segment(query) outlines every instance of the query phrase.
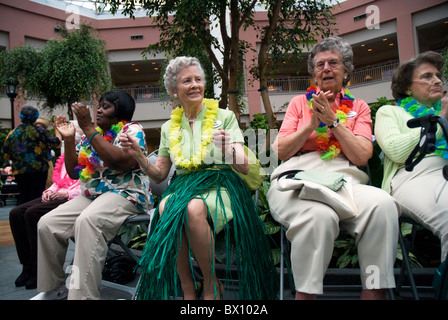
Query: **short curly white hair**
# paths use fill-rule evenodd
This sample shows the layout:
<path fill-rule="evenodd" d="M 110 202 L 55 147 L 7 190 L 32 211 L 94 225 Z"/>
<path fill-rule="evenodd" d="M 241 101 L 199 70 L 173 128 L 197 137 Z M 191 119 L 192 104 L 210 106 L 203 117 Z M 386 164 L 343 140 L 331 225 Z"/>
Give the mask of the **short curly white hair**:
<path fill-rule="evenodd" d="M 205 86 L 205 73 L 198 59 L 194 57 L 179 56 L 171 60 L 166 68 L 164 76 L 164 83 L 166 90 L 171 97 L 173 97 L 174 91 L 177 86 L 178 77 L 178 73 L 186 67 L 193 66 L 197 67 L 200 73 L 203 80 Z"/>
<path fill-rule="evenodd" d="M 335 36 L 332 37 L 329 37 L 322 40 L 314 46 L 310 53 L 308 57 L 308 70 L 310 75 L 314 75 L 315 57 L 319 52 L 328 51 L 337 51 L 341 54 L 343 66 L 347 73 L 347 77 L 343 81 L 343 87 L 350 81 L 350 75 L 354 68 L 353 63 L 353 52 L 351 46 L 345 41 L 342 38 Z"/>

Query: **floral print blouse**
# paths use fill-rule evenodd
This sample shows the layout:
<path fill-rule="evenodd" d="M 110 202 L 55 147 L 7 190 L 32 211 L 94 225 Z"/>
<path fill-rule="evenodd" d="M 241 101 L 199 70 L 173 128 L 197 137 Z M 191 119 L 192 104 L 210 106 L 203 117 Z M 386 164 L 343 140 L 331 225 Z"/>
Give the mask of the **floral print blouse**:
<path fill-rule="evenodd" d="M 147 210 L 153 202 L 150 191 L 149 179 L 137 165 L 125 171 L 119 171 L 108 168 L 106 164 L 100 158 L 94 169 L 94 173 L 86 180 L 81 180 L 81 194 L 90 199 L 94 199 L 104 193 L 109 192 L 120 194 L 142 210 Z M 125 132 L 131 137 L 135 139 L 138 143 L 145 155 L 147 154 L 147 146 L 143 129 L 139 123 L 135 122 L 129 122 L 122 129 L 116 136 L 112 143 L 116 148 L 121 148 L 121 143 L 119 139 L 120 134 Z M 88 144 L 88 140 L 83 136 L 77 146 L 78 154 L 83 144 L 94 151 L 94 148 Z"/>
<path fill-rule="evenodd" d="M 3 148 L 3 155 L 4 159 L 12 161 L 12 175 L 48 171 L 49 167 L 48 158 L 48 154 L 51 149 L 58 148 L 61 142 L 58 138 L 54 137 L 48 130 L 30 123 L 23 123 L 10 132 L 5 140 Z"/>

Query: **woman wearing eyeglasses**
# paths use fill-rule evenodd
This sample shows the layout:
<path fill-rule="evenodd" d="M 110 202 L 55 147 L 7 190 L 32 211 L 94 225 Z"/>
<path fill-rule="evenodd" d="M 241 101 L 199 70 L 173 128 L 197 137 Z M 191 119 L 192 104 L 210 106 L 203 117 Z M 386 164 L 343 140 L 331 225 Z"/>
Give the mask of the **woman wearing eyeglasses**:
<path fill-rule="evenodd" d="M 297 299 L 315 299 L 317 294 L 323 294 L 323 279 L 333 253 L 334 242 L 342 228 L 355 238 L 357 244 L 363 289 L 361 295 L 362 299 L 386 299 L 387 288 L 395 287 L 393 270 L 398 236 L 398 209 L 392 197 L 383 190 L 367 185 L 368 175 L 357 167 L 365 165 L 373 153 L 372 136 L 372 123 L 369 106 L 363 100 L 355 99 L 345 87 L 349 82 L 353 56 L 351 46 L 338 37 L 331 37 L 321 41 L 311 51 L 308 60 L 308 68 L 316 84 L 308 89 L 306 94 L 293 98 L 289 105 L 274 146 L 279 158 L 284 162 L 271 174 L 271 186 L 267 196 L 273 215 L 287 230 L 286 235 L 291 243 L 291 258 Z M 284 187 L 285 179 L 281 174 L 293 170 L 307 170 L 316 169 L 325 175 L 329 172 L 343 172 L 345 182 L 340 190 L 334 191 L 318 184 L 305 183 L 303 187 L 298 189 Z M 376 278 L 372 282 L 372 275 Z"/>
<path fill-rule="evenodd" d="M 413 219 L 435 234 L 441 241 L 441 260 L 445 260 L 448 253 L 448 190 L 447 183 L 442 175 L 442 168 L 448 164 L 448 147 L 440 126 L 436 134 L 436 152 L 427 155 L 411 172 L 405 171 L 405 162 L 419 141 L 421 128 L 409 128 L 407 124 L 408 120 L 430 114 L 435 114 L 445 118 L 448 118 L 448 94 L 444 95 L 441 75 L 444 61 L 442 55 L 434 52 L 425 52 L 402 64 L 394 73 L 391 86 L 393 96 L 397 102 L 396 106 L 389 105 L 381 107 L 376 114 L 375 136 L 385 155 L 384 164 L 384 178 L 382 184 L 382 188 L 390 193 L 398 202 L 402 208 L 402 214 Z"/>

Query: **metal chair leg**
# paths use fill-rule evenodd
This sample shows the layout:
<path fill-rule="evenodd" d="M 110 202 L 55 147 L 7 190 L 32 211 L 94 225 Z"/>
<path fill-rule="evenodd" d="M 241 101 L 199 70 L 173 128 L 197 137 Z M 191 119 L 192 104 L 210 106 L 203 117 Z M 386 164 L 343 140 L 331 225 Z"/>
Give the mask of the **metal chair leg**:
<path fill-rule="evenodd" d="M 281 228 L 280 233 L 280 246 L 281 250 L 280 265 L 280 287 L 279 300 L 283 300 L 284 298 L 284 258 L 285 260 L 284 251 L 284 233 L 283 228 Z"/>
<path fill-rule="evenodd" d="M 398 294 L 400 290 L 404 280 L 406 273 L 408 278 L 411 290 L 415 300 L 419 300 L 419 298 L 417 290 L 415 281 L 411 270 L 408 252 L 401 233 L 401 230 L 399 230 L 399 242 L 402 252 L 403 259 L 403 263 L 401 267 L 399 278 L 398 281 L 397 290 Z"/>

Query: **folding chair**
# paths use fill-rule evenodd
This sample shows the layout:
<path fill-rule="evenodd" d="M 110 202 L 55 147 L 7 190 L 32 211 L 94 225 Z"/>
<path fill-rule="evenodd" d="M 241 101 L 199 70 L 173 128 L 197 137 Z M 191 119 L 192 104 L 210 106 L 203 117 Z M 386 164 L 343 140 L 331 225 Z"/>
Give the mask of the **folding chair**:
<path fill-rule="evenodd" d="M 279 299 L 282 300 L 284 299 L 284 289 L 285 287 L 284 282 L 285 262 L 290 263 L 291 246 L 286 236 L 286 230 L 284 226 L 281 226 L 280 236 L 281 250 L 281 254 L 282 258 L 280 262 L 280 288 Z M 294 296 L 295 289 L 294 288 L 294 282 L 291 271 L 289 265 L 287 265 L 287 269 L 289 277 L 291 292 Z M 372 180 L 370 172 L 370 167 L 368 163 L 366 165 L 359 168 L 368 174 L 369 179 L 367 184 L 372 186 Z M 388 292 L 391 299 L 394 300 L 395 298 L 393 290 L 389 288 Z M 342 288 L 345 285 L 341 285 Z M 400 237 L 401 239 L 401 232 Z"/>
<path fill-rule="evenodd" d="M 448 253 L 444 261 L 442 259 L 440 266 L 437 268 L 436 273 L 433 280 L 433 284 L 432 284 L 435 291 L 435 300 L 448 300 Z"/>
<path fill-rule="evenodd" d="M 411 269 L 409 256 L 409 252 L 413 249 L 416 235 L 416 228 L 419 224 L 415 221 L 409 218 L 403 217 L 399 217 L 399 243 L 402 253 L 402 264 L 400 270 L 400 272 L 395 290 L 395 294 L 399 295 L 404 283 L 405 278 L 407 277 L 411 291 L 415 300 L 419 300 L 419 297 L 414 277 Z M 401 227 L 402 223 L 410 223 L 412 226 L 411 237 L 411 241 L 405 241 L 403 236 Z"/>
<path fill-rule="evenodd" d="M 444 137 L 448 139 L 448 122 L 445 118 L 432 114 L 427 114 L 429 115 L 411 119 L 407 122 L 407 126 L 411 128 L 421 127 L 420 140 L 411 153 L 405 162 L 405 169 L 408 171 L 412 171 L 415 166 L 428 154 L 432 153 L 435 149 L 437 124 L 439 124 L 442 129 Z M 398 293 L 403 283 L 403 277 L 407 274 L 412 293 L 415 299 L 419 300 L 418 294 L 414 278 L 411 270 L 409 258 L 409 251 L 411 251 L 414 245 L 416 228 L 419 224 L 411 218 L 401 217 L 399 222 L 406 222 L 412 224 L 411 242 L 405 243 L 400 229 L 399 236 L 399 240 L 403 256 L 403 261 L 398 281 L 398 285 L 396 289 Z M 448 164 L 442 170 L 442 174 L 445 179 L 448 180 Z"/>
<path fill-rule="evenodd" d="M 294 286 L 294 282 L 290 266 L 291 265 L 290 260 L 291 245 L 286 236 L 286 230 L 284 226 L 279 226 L 281 227 L 280 232 L 280 248 L 281 252 L 280 263 L 279 271 L 280 275 L 279 281 L 280 279 L 279 294 L 279 300 L 284 300 L 284 296 L 285 278 L 284 280 L 285 266 L 286 266 L 287 273 L 289 277 L 289 285 L 291 290 L 291 294 L 294 295 L 295 291 Z"/>
<path fill-rule="evenodd" d="M 132 215 L 127 218 L 120 228 L 136 225 L 140 225 L 143 231 L 148 234 L 150 221 L 156 208 L 152 208 L 145 213 Z M 115 256 L 116 254 L 110 247 L 114 244 L 118 246 L 138 264 L 140 257 L 135 254 L 122 240 L 118 233 L 109 243 L 108 256 Z M 101 281 L 102 286 L 129 293 L 131 295 L 131 299 L 134 300 L 136 295 L 139 279 L 136 280 L 136 287 L 119 284 L 104 280 Z M 155 196 L 161 196 L 175 172 L 174 164 L 171 168 L 167 178 L 158 185 L 150 180 L 150 185 L 151 193 Z M 155 164 L 157 160 L 158 156 L 157 150 L 148 155 L 148 160 Z M 137 275 L 139 277 L 138 272 Z"/>

